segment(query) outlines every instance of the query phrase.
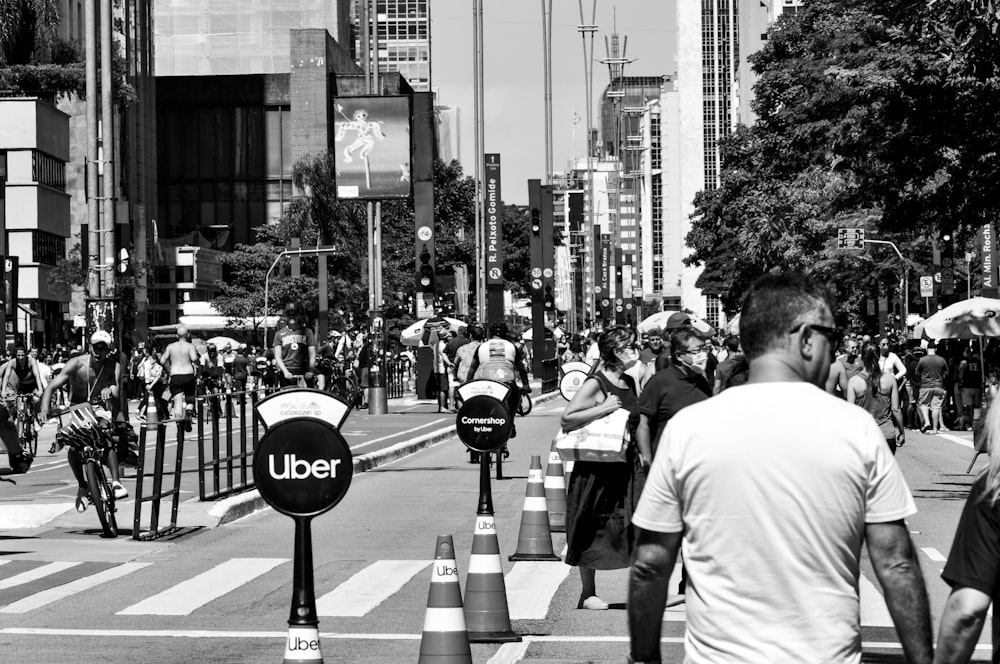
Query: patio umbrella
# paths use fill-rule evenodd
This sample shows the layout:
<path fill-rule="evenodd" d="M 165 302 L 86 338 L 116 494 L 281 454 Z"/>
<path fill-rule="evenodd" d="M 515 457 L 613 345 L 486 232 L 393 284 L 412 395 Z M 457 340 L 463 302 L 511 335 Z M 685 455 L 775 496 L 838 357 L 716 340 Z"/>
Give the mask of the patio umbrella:
<path fill-rule="evenodd" d="M 228 344 L 234 349 L 238 349 L 241 342 L 227 336 L 217 336 L 209 339 L 205 344 L 213 344 L 220 350 Z"/>
<path fill-rule="evenodd" d="M 467 324 L 457 319 L 441 316 L 436 316 L 431 318 L 418 320 L 400 333 L 400 340 L 404 345 L 413 346 L 428 345 L 431 341 L 436 340 L 436 333 L 441 330 L 448 329 L 455 331 Z M 434 339 L 430 338 L 433 333 Z"/>
<path fill-rule="evenodd" d="M 554 339 L 561 339 L 565 333 L 560 329 L 546 326 L 546 330 L 552 333 Z M 529 327 L 521 334 L 521 339 L 525 341 L 529 341 L 533 340 L 533 328 Z"/>
<path fill-rule="evenodd" d="M 668 331 L 690 325 L 699 332 L 706 335 L 714 335 L 714 328 L 710 325 L 694 315 L 678 311 L 661 311 L 651 315 L 638 324 L 637 329 L 638 333 L 647 333 L 654 330 Z"/>
<path fill-rule="evenodd" d="M 955 303 L 931 315 L 923 324 L 923 333 L 934 339 L 981 339 L 985 337 L 1000 337 L 1000 300 L 991 298 L 976 297 Z"/>

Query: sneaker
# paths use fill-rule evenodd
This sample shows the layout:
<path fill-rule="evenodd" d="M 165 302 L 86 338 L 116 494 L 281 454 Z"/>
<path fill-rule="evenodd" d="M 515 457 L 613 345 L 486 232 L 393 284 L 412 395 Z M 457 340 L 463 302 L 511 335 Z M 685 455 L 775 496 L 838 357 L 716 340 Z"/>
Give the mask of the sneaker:
<path fill-rule="evenodd" d="M 119 482 L 116 481 L 111 483 L 112 490 L 116 499 L 123 499 L 129 496 L 128 492 L 123 485 Z"/>
<path fill-rule="evenodd" d="M 606 610 L 609 608 L 609 604 L 595 595 L 583 599 L 582 597 L 578 605 L 578 609 L 594 610 Z"/>
<path fill-rule="evenodd" d="M 75 503 L 76 512 L 82 513 L 86 511 L 89 503 L 89 492 L 87 486 L 80 486 L 78 489 L 78 494 Z"/>

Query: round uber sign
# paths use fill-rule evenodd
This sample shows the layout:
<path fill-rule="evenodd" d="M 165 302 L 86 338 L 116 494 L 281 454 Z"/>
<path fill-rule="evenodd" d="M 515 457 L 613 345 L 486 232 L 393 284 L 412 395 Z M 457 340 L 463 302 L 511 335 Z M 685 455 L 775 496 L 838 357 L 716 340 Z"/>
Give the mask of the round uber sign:
<path fill-rule="evenodd" d="M 465 401 L 457 414 L 456 428 L 460 440 L 472 450 L 480 452 L 491 452 L 503 446 L 509 440 L 513 425 L 512 419 L 506 405 L 496 398 L 485 395 L 476 395 Z"/>
<path fill-rule="evenodd" d="M 334 507 L 346 494 L 351 482 L 353 471 L 353 459 L 350 449 L 339 431 L 324 421 L 311 418 L 294 418 L 277 423 L 264 434 L 255 452 L 253 467 L 255 481 L 262 498 L 277 511 L 293 517 L 312 517 L 323 513 Z"/>
<path fill-rule="evenodd" d="M 564 374 L 559 384 L 559 388 L 561 396 L 568 401 L 570 401 L 582 385 L 589 375 L 585 371 L 571 370 Z"/>

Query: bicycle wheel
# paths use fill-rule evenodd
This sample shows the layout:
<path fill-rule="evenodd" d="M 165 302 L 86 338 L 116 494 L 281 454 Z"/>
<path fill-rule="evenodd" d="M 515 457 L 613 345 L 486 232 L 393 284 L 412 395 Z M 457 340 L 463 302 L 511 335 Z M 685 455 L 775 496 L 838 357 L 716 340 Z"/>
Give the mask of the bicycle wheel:
<path fill-rule="evenodd" d="M 518 415 L 523 416 L 530 414 L 533 406 L 533 402 L 529 394 L 521 394 L 518 402 L 517 413 Z"/>
<path fill-rule="evenodd" d="M 105 536 L 111 538 L 117 537 L 118 529 L 115 514 L 115 498 L 105 477 L 104 472 L 97 461 L 88 461 L 85 467 L 85 474 L 92 502 L 97 512 L 100 523 Z"/>
<path fill-rule="evenodd" d="M 37 433 L 35 430 L 33 420 L 27 419 L 22 415 L 20 419 L 20 427 L 18 433 L 22 446 L 22 451 L 29 454 L 33 457 L 37 456 Z"/>

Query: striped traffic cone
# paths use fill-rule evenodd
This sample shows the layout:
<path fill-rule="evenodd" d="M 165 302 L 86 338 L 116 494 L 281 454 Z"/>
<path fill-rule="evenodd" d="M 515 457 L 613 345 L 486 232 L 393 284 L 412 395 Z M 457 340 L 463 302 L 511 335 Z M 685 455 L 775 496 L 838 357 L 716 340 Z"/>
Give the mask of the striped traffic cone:
<path fill-rule="evenodd" d="M 562 460 L 555 448 L 554 441 L 549 456 L 544 481 L 544 492 L 545 496 L 550 528 L 552 532 L 566 532 L 566 515 L 567 505 L 566 484 Z"/>
<path fill-rule="evenodd" d="M 158 412 L 158 408 L 155 397 L 151 389 L 148 394 L 146 410 L 144 417 L 145 421 L 149 423 L 155 423 L 159 421 Z"/>
<path fill-rule="evenodd" d="M 283 664 L 323 664 L 320 646 L 318 627 L 314 625 L 290 625 L 287 639 Z"/>
<path fill-rule="evenodd" d="M 490 513 L 477 515 L 464 599 L 465 615 L 470 642 L 482 643 L 521 641 L 521 636 L 512 631 L 494 516 Z"/>
<path fill-rule="evenodd" d="M 516 552 L 508 558 L 512 561 L 556 561 L 561 560 L 553 551 L 540 459 L 540 455 L 532 455 L 531 460 L 517 547 Z"/>
<path fill-rule="evenodd" d="M 470 644 L 466 626 L 452 535 L 438 535 L 434 562 L 420 647 L 418 664 L 472 664 Z"/>

